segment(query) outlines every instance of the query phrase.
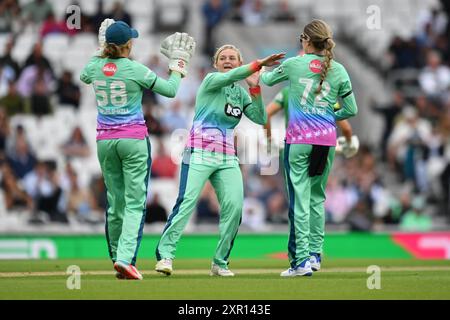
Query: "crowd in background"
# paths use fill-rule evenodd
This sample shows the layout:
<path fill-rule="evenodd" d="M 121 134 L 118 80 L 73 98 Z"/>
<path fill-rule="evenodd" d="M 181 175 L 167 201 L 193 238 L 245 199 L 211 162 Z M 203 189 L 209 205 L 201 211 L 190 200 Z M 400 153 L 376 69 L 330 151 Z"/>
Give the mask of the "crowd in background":
<path fill-rule="evenodd" d="M 443 214 L 450 218 L 449 198 L 450 172 L 450 59 L 448 11 L 444 9 L 430 10 L 419 17 L 420 27 L 412 39 L 394 38 L 386 54 L 389 58 L 391 70 L 414 68 L 418 71 L 417 84 L 419 89 L 414 97 L 404 93 L 400 87 L 395 90 L 390 104 L 381 106 L 372 103 L 371 109 L 383 119 L 384 129 L 378 146 L 362 145 L 358 155 L 348 160 L 338 155 L 329 180 L 326 203 L 327 223 L 346 226 L 359 231 L 381 230 L 387 225 L 394 225 L 404 230 L 431 230 L 432 216 Z M 98 2 L 97 12 L 91 16 L 81 15 L 82 30 L 69 30 L 63 20 L 55 17 L 51 3 L 45 0 L 34 0 L 20 8 L 16 0 L 1 0 L 0 5 L 0 33 L 12 34 L 0 59 L 0 185 L 6 209 L 11 212 L 24 210 L 30 213 L 29 223 L 63 222 L 68 223 L 72 217 L 84 222 L 101 223 L 107 205 L 102 177 L 94 175 L 87 186 L 79 184 L 78 173 L 71 164 L 71 159 L 87 157 L 97 151 L 90 148 L 80 127 L 75 127 L 69 138 L 59 149 L 66 159 L 66 165 L 60 169 L 52 159 L 38 159 L 28 137 L 33 134 L 19 124 L 12 128 L 10 119 L 16 115 L 29 114 L 39 117 L 52 114 L 58 108 L 73 108 L 77 113 L 80 108 L 81 90 L 74 78 L 79 76 L 67 70 L 56 73 L 53 65 L 43 53 L 41 42 L 37 42 L 23 63 L 16 62 L 11 53 L 15 45 L 15 34 L 19 34 L 27 24 L 33 24 L 42 39 L 56 32 L 75 36 L 79 32 L 96 33 L 101 22 L 107 17 L 133 24 L 133 18 L 119 1 L 115 4 L 111 12 L 104 12 L 102 2 Z M 175 130 L 190 128 L 189 116 L 195 104 L 195 94 L 209 67 L 191 67 L 188 80 L 182 82 L 175 99 L 167 99 L 146 90 L 143 98 L 143 111 L 153 145 L 157 146 L 158 153 L 153 156 L 151 180 L 168 179 L 178 183 L 179 167 L 173 160 L 163 140 Z M 271 224 L 287 224 L 287 204 L 282 167 L 276 175 L 260 175 L 260 165 L 242 165 L 245 195 L 242 224 L 251 229 L 262 230 Z M 296 19 L 285 0 L 277 1 L 275 9 L 267 7 L 263 0 L 205 0 L 201 8 L 204 22 L 204 47 L 197 53 L 211 57 L 216 46 L 215 31 L 217 26 L 225 20 L 252 25 L 281 21 L 295 23 Z M 195 218 L 196 223 L 217 222 L 220 211 L 213 188 L 208 182 L 200 197 Z M 150 194 L 147 206 L 147 222 L 165 222 L 172 208 L 162 206 L 158 194 Z M 166 64 L 155 54 L 146 61 L 140 61 L 163 78 L 167 75 Z"/>

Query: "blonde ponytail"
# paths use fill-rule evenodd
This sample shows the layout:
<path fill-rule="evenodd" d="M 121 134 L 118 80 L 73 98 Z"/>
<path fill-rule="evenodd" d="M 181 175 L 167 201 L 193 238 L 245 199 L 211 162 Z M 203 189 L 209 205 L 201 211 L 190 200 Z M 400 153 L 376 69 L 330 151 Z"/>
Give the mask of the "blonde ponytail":
<path fill-rule="evenodd" d="M 319 51 L 325 50 L 325 60 L 323 61 L 321 74 L 320 77 L 320 83 L 315 93 L 320 93 L 322 89 L 322 85 L 325 80 L 329 70 L 331 66 L 331 62 L 334 56 L 333 53 L 333 48 L 335 47 L 335 43 L 332 38 L 332 33 L 331 29 L 327 23 L 319 19 L 315 19 L 305 26 L 304 30 L 304 34 L 307 35 L 313 46 Z"/>
<path fill-rule="evenodd" d="M 131 50 L 131 40 L 126 43 L 122 45 L 118 45 L 111 43 L 107 43 L 103 51 L 101 58 L 107 58 L 116 59 L 122 57 L 123 57 L 123 53 L 127 50 Z"/>
<path fill-rule="evenodd" d="M 320 83 L 316 91 L 316 93 L 320 93 L 322 89 L 322 85 L 324 80 L 325 80 L 329 70 L 331 66 L 331 62 L 334 56 L 333 53 L 332 49 L 333 49 L 335 45 L 334 41 L 330 38 L 325 39 L 325 51 L 326 49 L 325 55 L 325 59 L 322 66 L 322 69 L 320 77 Z"/>

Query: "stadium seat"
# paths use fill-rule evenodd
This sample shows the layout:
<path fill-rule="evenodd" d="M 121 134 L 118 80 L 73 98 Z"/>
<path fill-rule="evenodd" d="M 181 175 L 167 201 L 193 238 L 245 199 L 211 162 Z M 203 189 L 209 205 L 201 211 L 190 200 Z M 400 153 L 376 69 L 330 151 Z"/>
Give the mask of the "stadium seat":
<path fill-rule="evenodd" d="M 15 45 L 12 51 L 12 57 L 17 60 L 18 63 L 23 63 L 31 52 L 34 45 L 38 40 L 38 36 L 36 34 L 30 33 L 24 33 L 18 35 Z"/>

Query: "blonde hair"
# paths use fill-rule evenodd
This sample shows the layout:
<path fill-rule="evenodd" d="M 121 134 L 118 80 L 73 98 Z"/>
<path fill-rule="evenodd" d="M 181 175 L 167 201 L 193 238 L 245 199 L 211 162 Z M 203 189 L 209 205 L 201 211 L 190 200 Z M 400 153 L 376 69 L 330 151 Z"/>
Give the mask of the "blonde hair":
<path fill-rule="evenodd" d="M 131 40 L 128 41 L 128 42 L 122 45 L 118 45 L 111 43 L 106 43 L 106 45 L 104 49 L 101 57 L 104 58 L 108 58 L 115 59 L 121 57 L 125 49 L 131 49 Z"/>
<path fill-rule="evenodd" d="M 233 45 L 229 44 L 225 44 L 216 50 L 216 51 L 213 58 L 213 66 L 216 67 L 219 57 L 220 53 L 225 50 L 227 49 L 231 49 L 237 52 L 239 62 L 241 62 L 242 64 L 243 60 L 242 55 L 239 49 Z"/>
<path fill-rule="evenodd" d="M 332 38 L 333 35 L 330 26 L 325 22 L 316 18 L 304 27 L 304 34 L 309 37 L 309 40 L 316 49 L 321 51 L 325 50 L 326 52 L 320 79 L 320 83 L 317 89 L 316 93 L 319 93 L 322 89 L 322 84 L 325 79 L 330 68 L 333 57 L 333 48 L 335 47 L 335 43 Z"/>

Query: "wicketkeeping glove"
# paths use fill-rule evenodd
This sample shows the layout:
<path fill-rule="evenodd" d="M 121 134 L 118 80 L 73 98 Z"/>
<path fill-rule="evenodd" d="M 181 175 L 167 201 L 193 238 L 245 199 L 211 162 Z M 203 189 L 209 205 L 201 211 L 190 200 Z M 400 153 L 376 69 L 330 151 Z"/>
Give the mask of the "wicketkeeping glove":
<path fill-rule="evenodd" d="M 360 143 L 358 138 L 356 135 L 352 135 L 350 143 L 347 142 L 346 138 L 342 136 L 337 139 L 337 143 L 335 151 L 339 154 L 342 154 L 347 158 L 353 157 L 358 152 Z"/>
<path fill-rule="evenodd" d="M 105 34 L 108 27 L 114 23 L 115 23 L 115 20 L 113 19 L 105 19 L 101 24 L 98 35 L 99 47 L 96 51 L 95 54 L 95 56 L 101 56 L 106 45 L 106 43 Z"/>
<path fill-rule="evenodd" d="M 163 40 L 160 50 L 162 54 L 163 54 L 169 58 L 169 70 L 180 72 L 184 78 L 187 74 L 187 66 L 195 51 L 196 44 L 193 38 L 186 33 L 179 33 L 177 32 Z"/>

